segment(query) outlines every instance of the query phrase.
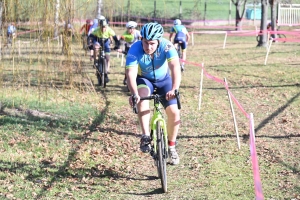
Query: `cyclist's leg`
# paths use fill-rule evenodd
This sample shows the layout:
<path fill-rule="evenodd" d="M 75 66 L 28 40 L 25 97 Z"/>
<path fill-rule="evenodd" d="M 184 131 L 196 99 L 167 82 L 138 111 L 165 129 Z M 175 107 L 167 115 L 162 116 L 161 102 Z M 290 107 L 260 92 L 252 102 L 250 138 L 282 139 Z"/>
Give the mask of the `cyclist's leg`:
<path fill-rule="evenodd" d="M 182 41 L 182 43 L 180 43 L 182 51 L 182 58 L 180 58 L 184 61 L 181 61 L 182 72 L 184 69 L 184 67 L 186 59 L 186 55 L 187 45 L 186 41 Z"/>
<path fill-rule="evenodd" d="M 179 45 L 181 45 L 182 53 L 182 60 L 185 60 L 181 63 L 184 65 L 185 63 L 184 62 L 186 59 L 186 55 L 187 45 L 186 41 L 181 41 L 183 42 Z"/>
<path fill-rule="evenodd" d="M 177 134 L 179 129 L 180 121 L 180 112 L 178 108 L 177 107 L 177 100 L 175 99 L 174 99 L 167 101 L 168 100 L 164 100 L 162 103 L 166 111 L 166 113 L 168 116 L 168 121 L 167 125 L 168 131 L 168 137 L 169 141 L 176 141 Z M 171 91 L 172 87 L 172 80 L 170 76 L 167 77 L 167 78 L 162 81 L 157 82 L 155 85 L 157 88 L 157 93 L 160 94 L 165 94 L 170 91 Z"/>
<path fill-rule="evenodd" d="M 163 103 L 163 104 L 165 108 L 167 116 L 167 125 L 168 137 L 169 149 L 171 156 L 171 163 L 174 164 L 178 164 L 179 162 L 179 157 L 177 153 L 175 148 L 176 140 L 178 132 L 180 125 L 180 112 L 177 106 L 177 99 L 173 99 L 168 101 L 166 99 Z M 157 93 L 160 94 L 165 94 L 171 90 L 172 88 L 172 81 L 170 76 L 164 80 L 155 84 L 157 88 Z"/>
<path fill-rule="evenodd" d="M 13 43 L 10 41 L 12 40 L 11 37 L 12 34 L 11 33 L 7 33 L 7 43 L 9 44 Z"/>
<path fill-rule="evenodd" d="M 106 65 L 107 67 L 106 72 L 109 73 L 110 69 L 110 41 L 109 39 L 105 42 L 104 46 L 106 61 L 107 65 Z"/>
<path fill-rule="evenodd" d="M 127 85 L 127 81 L 126 72 L 126 67 L 124 68 L 125 70 L 125 74 L 123 82 L 124 85 Z M 129 47 L 126 45 L 125 44 L 125 49 L 124 53 L 126 56 L 129 50 Z"/>
<path fill-rule="evenodd" d="M 94 57 L 94 49 L 93 42 L 93 38 L 89 36 L 88 39 L 88 45 L 90 52 L 90 60 L 92 61 Z"/>
<path fill-rule="evenodd" d="M 141 151 L 144 152 L 148 152 L 151 150 L 150 141 L 151 143 L 150 134 L 150 114 L 149 101 L 145 100 L 144 101 L 140 101 L 137 106 L 139 111 L 138 116 L 140 124 L 142 131 L 142 136 L 140 146 Z M 148 96 L 153 93 L 154 88 L 151 82 L 148 80 L 144 78 L 138 77 L 136 81 L 137 81 L 138 91 L 140 97 L 143 97 Z"/>
<path fill-rule="evenodd" d="M 140 102 L 138 105 L 139 114 L 138 115 L 140 121 L 143 134 L 150 135 L 149 124 L 150 116 L 149 101 L 145 100 L 144 101 L 140 101 Z M 141 77 L 137 77 L 136 83 L 137 82 L 139 96 L 142 97 L 148 96 L 153 93 L 154 89 L 153 85 L 150 81 L 146 79 Z"/>

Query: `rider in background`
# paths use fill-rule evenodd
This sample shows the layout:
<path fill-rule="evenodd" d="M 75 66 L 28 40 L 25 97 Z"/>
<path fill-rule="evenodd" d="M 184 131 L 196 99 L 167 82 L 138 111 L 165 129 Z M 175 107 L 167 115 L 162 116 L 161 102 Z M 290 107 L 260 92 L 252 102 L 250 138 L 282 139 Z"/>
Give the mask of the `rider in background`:
<path fill-rule="evenodd" d="M 107 65 L 106 64 L 107 68 L 106 70 L 108 74 L 109 73 L 110 67 L 110 41 L 112 37 L 115 42 L 115 46 L 114 49 L 119 49 L 120 43 L 119 45 L 119 41 L 115 33 L 108 25 L 106 20 L 104 20 L 100 19 L 98 22 L 98 26 L 90 35 L 91 38 L 92 36 L 93 44 L 93 45 L 95 49 L 94 55 L 96 55 L 99 50 L 100 46 L 100 44 L 98 38 L 104 38 L 106 39 L 104 45 L 105 57 Z M 105 81 L 108 82 L 109 82 L 109 80 L 107 74 L 105 74 Z"/>
<path fill-rule="evenodd" d="M 87 35 L 88 37 L 88 33 L 90 28 L 93 24 L 93 21 L 89 19 L 87 19 L 85 24 L 81 27 L 80 31 L 79 31 L 82 36 L 82 38 L 83 38 L 87 37 L 87 41 L 86 40 L 88 46 L 89 44 L 88 38 Z"/>
<path fill-rule="evenodd" d="M 185 26 L 181 24 L 181 20 L 177 19 L 173 21 L 174 26 L 171 29 L 169 37 L 170 41 L 172 41 L 172 38 L 175 33 L 174 42 L 175 46 L 177 45 L 181 45 L 182 53 L 182 58 L 180 58 L 184 61 L 181 61 L 181 71 L 184 71 L 184 62 L 186 59 L 186 53 L 188 42 L 190 38 L 190 36 Z"/>
<path fill-rule="evenodd" d="M 171 42 L 163 37 L 164 32 L 162 26 L 157 23 L 147 23 L 142 27 L 141 32 L 142 40 L 134 43 L 129 50 L 126 59 L 126 68 L 127 84 L 132 95 L 136 97 L 137 105 L 139 111 L 138 116 L 142 131 L 142 137 L 140 143 L 140 148 L 143 153 L 151 151 L 151 141 L 149 124 L 150 118 L 150 114 L 149 101 L 146 100 L 140 101 L 140 97 L 144 97 L 153 94 L 155 88 L 158 95 L 166 95 L 166 97 L 162 103 L 165 109 L 167 116 L 167 126 L 169 149 L 171 164 L 179 164 L 179 157 L 175 148 L 176 140 L 180 124 L 180 112 L 177 106 L 177 101 L 175 97 L 175 90 L 179 88 L 181 80 L 180 64 L 178 55 L 174 46 Z M 129 101 L 132 107 L 132 97 L 130 97 Z"/>
<path fill-rule="evenodd" d="M 121 41 L 125 41 L 125 49 L 123 52 L 120 48 L 118 51 L 124 53 L 126 56 L 128 52 L 130 47 L 132 46 L 132 44 L 139 40 L 141 40 L 141 35 L 139 30 L 137 30 L 136 31 L 137 23 L 133 21 L 128 21 L 126 25 L 127 30 L 121 35 L 120 39 Z M 126 72 L 124 77 L 123 84 L 126 85 L 127 83 Z"/>
<path fill-rule="evenodd" d="M 8 25 L 7 32 L 8 43 L 11 44 L 12 42 L 12 38 L 13 40 L 16 36 L 16 29 L 15 24 L 13 21 L 12 23 Z"/>
<path fill-rule="evenodd" d="M 90 51 L 90 61 L 92 61 L 94 57 L 93 42 L 93 37 L 92 39 L 91 34 L 98 26 L 98 20 L 105 20 L 105 17 L 103 16 L 102 15 L 99 19 L 95 18 L 92 23 L 92 25 L 91 25 L 87 34 L 88 38 L 87 37 L 88 43 L 88 47 Z"/>
<path fill-rule="evenodd" d="M 87 19 L 85 24 L 81 27 L 80 32 L 80 34 L 84 35 L 88 35 L 89 30 L 92 25 L 93 25 L 93 21 L 89 19 Z"/>

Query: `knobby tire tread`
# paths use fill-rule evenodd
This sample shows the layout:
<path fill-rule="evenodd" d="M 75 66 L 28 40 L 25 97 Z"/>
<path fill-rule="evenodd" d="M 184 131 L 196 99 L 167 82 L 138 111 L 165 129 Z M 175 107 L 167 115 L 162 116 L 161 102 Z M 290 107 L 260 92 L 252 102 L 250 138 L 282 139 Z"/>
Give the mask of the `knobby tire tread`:
<path fill-rule="evenodd" d="M 163 190 L 166 194 L 167 190 L 167 181 L 166 164 L 166 157 L 164 156 L 166 151 L 164 147 L 165 147 L 164 134 L 163 130 L 159 121 L 156 124 L 157 141 L 157 145 L 158 163 L 160 164 L 156 165 L 161 169 L 157 169 L 160 170 L 161 177 L 160 175 L 160 177 Z"/>

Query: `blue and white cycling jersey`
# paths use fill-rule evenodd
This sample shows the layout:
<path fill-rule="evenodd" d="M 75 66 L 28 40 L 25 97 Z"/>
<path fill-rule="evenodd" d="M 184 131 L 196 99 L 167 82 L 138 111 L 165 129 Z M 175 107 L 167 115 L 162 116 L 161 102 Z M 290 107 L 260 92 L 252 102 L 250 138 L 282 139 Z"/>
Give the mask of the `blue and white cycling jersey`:
<path fill-rule="evenodd" d="M 152 60 L 151 56 L 145 53 L 142 46 L 142 41 L 138 41 L 133 44 L 130 48 L 126 58 L 126 68 L 138 67 L 138 75 L 147 79 L 153 82 L 163 80 L 167 76 L 169 76 L 169 71 L 168 62 L 175 58 L 179 58 L 177 52 L 174 46 L 171 42 L 164 38 L 159 40 L 159 47 L 155 52 Z"/>
<path fill-rule="evenodd" d="M 184 41 L 185 43 L 186 39 L 186 34 L 187 36 L 188 32 L 185 26 L 181 25 L 176 25 L 171 28 L 171 33 L 175 33 L 176 34 L 174 40 L 175 41 Z"/>
<path fill-rule="evenodd" d="M 87 35 L 89 36 L 93 31 L 95 31 L 96 28 L 98 28 L 98 21 L 94 20 L 94 22 L 92 26 L 91 25 Z"/>
<path fill-rule="evenodd" d="M 11 25 L 9 25 L 7 31 L 8 34 L 11 34 L 15 32 L 16 30 L 15 26 Z"/>

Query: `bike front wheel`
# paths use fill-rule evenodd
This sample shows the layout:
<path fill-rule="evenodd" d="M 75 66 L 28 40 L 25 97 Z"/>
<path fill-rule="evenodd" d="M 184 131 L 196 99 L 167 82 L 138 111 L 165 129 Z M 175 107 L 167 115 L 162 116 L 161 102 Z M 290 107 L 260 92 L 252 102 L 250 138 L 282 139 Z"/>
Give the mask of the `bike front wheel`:
<path fill-rule="evenodd" d="M 99 70 L 98 69 L 100 76 L 100 77 L 98 81 L 100 82 L 99 84 L 103 87 L 105 88 L 106 87 L 106 83 L 105 78 L 106 80 L 105 74 L 105 70 L 106 64 L 104 59 L 102 58 L 100 58 L 98 62 Z"/>
<path fill-rule="evenodd" d="M 166 168 L 167 150 L 165 144 L 164 131 L 162 127 L 160 122 L 157 122 L 156 124 L 157 142 L 157 153 L 158 157 L 157 164 L 158 175 L 161 180 L 161 184 L 164 192 L 166 193 L 167 191 L 167 175 Z"/>

